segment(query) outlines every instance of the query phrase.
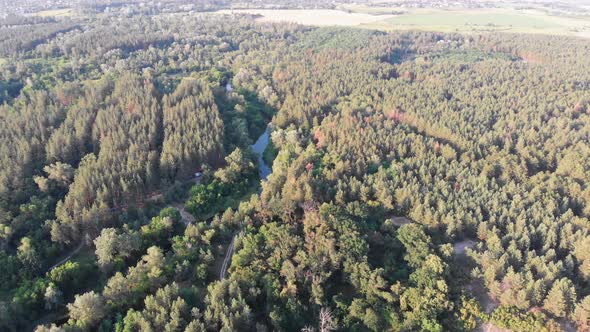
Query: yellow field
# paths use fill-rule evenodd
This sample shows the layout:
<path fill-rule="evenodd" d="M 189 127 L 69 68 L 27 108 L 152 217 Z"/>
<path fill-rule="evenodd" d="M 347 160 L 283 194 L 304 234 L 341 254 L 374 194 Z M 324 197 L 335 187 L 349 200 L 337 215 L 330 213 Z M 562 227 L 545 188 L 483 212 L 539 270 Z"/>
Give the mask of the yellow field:
<path fill-rule="evenodd" d="M 61 9 L 51 10 L 42 11 L 32 14 L 33 16 L 48 17 L 62 17 L 73 16 L 73 11 L 70 7 L 65 9 Z"/>

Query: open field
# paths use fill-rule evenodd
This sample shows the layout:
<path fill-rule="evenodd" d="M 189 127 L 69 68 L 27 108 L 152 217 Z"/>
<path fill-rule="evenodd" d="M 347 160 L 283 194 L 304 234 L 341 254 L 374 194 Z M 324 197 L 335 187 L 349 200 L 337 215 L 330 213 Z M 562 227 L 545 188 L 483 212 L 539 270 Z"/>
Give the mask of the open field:
<path fill-rule="evenodd" d="M 290 22 L 307 25 L 324 26 L 355 26 L 374 22 L 393 17 L 393 15 L 379 15 L 379 16 L 362 13 L 349 13 L 344 11 L 336 10 L 313 9 L 309 10 L 254 10 L 245 9 L 243 10 L 223 10 L 216 12 L 222 14 L 227 14 L 231 13 L 238 14 L 243 13 L 247 14 L 262 15 L 257 21 L 264 22 Z"/>
<path fill-rule="evenodd" d="M 63 9 L 59 9 L 42 11 L 32 14 L 33 16 L 48 17 L 64 17 L 73 16 L 73 10 L 70 8 L 67 8 Z"/>
<path fill-rule="evenodd" d="M 442 9 L 413 9 L 390 7 L 371 7 L 359 5 L 341 6 L 341 10 L 316 10 L 312 9 L 304 10 L 225 10 L 217 12 L 222 14 L 237 13 L 244 13 L 260 15 L 259 22 L 292 22 L 306 25 L 325 26 L 354 26 L 387 31 L 402 30 L 414 30 L 467 33 L 476 32 L 496 32 L 533 33 L 577 36 L 590 38 L 590 19 L 555 16 L 536 10 L 519 10 L 511 8 L 446 10 Z"/>

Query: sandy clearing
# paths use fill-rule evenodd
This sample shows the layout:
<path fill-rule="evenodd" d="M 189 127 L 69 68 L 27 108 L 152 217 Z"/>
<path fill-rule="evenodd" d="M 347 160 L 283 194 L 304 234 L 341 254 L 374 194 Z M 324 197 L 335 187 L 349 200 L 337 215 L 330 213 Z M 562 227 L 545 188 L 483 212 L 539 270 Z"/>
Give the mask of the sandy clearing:
<path fill-rule="evenodd" d="M 175 204 L 174 207 L 178 210 L 181 215 L 182 221 L 186 225 L 193 223 L 195 223 L 196 220 L 194 216 L 190 213 L 185 210 L 185 206 L 182 204 Z"/>
<path fill-rule="evenodd" d="M 491 323 L 485 323 L 481 325 L 480 330 L 480 331 L 485 332 L 511 332 L 511 330 L 505 329 L 500 328 L 496 326 Z"/>
<path fill-rule="evenodd" d="M 400 227 L 407 224 L 412 223 L 412 222 L 409 218 L 402 216 L 393 216 L 395 217 L 391 217 L 390 219 L 393 225 Z"/>
<path fill-rule="evenodd" d="M 471 249 L 475 247 L 476 243 L 475 241 L 471 240 L 465 240 L 458 242 L 454 243 L 453 247 L 455 254 L 457 254 L 461 255 L 465 254 L 466 249 Z"/>

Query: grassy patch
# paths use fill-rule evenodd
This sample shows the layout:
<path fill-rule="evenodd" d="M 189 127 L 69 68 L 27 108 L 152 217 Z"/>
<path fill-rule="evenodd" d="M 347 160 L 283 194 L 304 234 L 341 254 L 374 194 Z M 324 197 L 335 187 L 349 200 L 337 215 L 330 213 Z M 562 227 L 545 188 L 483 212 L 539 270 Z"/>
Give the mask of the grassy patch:
<path fill-rule="evenodd" d="M 491 52 L 489 53 L 478 50 L 454 50 L 450 51 L 442 52 L 439 54 L 433 56 L 433 60 L 449 60 L 453 62 L 462 63 L 470 63 L 496 59 L 497 60 L 511 61 L 515 61 L 517 59 L 515 57 L 508 54 L 495 52 Z"/>
<path fill-rule="evenodd" d="M 276 148 L 273 144 L 271 140 L 269 140 L 269 142 L 265 150 L 264 150 L 262 158 L 267 165 L 272 168 L 272 167 L 274 160 L 278 154 L 278 150 Z"/>
<path fill-rule="evenodd" d="M 457 11 L 455 12 L 445 12 L 419 13 L 402 15 L 387 20 L 386 22 L 397 25 L 437 26 L 447 26 L 451 28 L 477 27 L 488 28 L 525 28 L 546 29 L 559 27 L 559 25 L 552 21 L 539 16 L 528 15 L 513 13 Z"/>
<path fill-rule="evenodd" d="M 253 194 L 257 194 L 259 190 L 260 186 L 260 181 L 259 180 L 255 181 L 252 181 L 249 186 L 245 192 L 233 194 L 224 198 L 223 203 L 212 206 L 210 212 L 206 213 L 199 216 L 198 220 L 208 220 L 217 214 L 225 211 L 229 208 L 236 209 L 242 201 L 248 200 Z"/>
<path fill-rule="evenodd" d="M 250 138 L 254 141 L 266 131 L 267 124 L 273 116 L 276 111 L 271 107 L 259 99 L 255 93 L 244 89 L 240 89 L 239 92 L 244 98 L 246 102 L 245 105 L 245 115 L 248 125 L 248 131 Z"/>

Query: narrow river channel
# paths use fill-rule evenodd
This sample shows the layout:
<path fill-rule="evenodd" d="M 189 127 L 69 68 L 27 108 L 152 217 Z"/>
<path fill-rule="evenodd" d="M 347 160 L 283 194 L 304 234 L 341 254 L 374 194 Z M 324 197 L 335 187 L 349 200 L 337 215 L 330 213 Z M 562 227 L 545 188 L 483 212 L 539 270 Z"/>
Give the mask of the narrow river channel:
<path fill-rule="evenodd" d="M 263 159 L 263 155 L 264 151 L 268 145 L 270 137 L 270 129 L 271 128 L 267 127 L 264 133 L 259 137 L 255 143 L 251 146 L 253 151 L 257 154 L 258 158 L 258 163 L 259 173 L 262 180 L 266 180 L 268 176 L 271 172 L 271 168 L 267 165 Z"/>

